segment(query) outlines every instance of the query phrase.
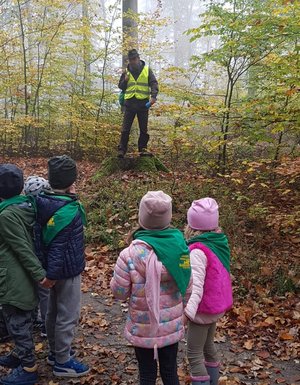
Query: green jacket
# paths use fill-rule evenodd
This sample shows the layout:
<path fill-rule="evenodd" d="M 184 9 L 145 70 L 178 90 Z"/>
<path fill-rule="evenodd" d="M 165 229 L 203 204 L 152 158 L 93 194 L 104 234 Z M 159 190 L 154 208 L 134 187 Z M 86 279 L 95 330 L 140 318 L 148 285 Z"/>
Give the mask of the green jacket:
<path fill-rule="evenodd" d="M 0 214 L 0 304 L 9 304 L 24 310 L 31 310 L 35 308 L 38 302 L 37 293 L 37 282 L 41 280 L 45 277 L 45 272 L 34 252 L 34 248 L 32 238 L 33 227 L 35 219 L 34 209 L 30 207 L 26 202 L 21 205 L 12 205 L 3 210 Z"/>

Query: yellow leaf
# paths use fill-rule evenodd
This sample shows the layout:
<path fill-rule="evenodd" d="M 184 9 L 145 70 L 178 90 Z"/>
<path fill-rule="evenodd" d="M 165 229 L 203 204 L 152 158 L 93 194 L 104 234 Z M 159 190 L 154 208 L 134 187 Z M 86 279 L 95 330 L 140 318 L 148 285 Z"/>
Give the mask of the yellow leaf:
<path fill-rule="evenodd" d="M 268 317 L 263 321 L 266 323 L 270 325 L 275 325 L 275 321 L 274 317 Z"/>
<path fill-rule="evenodd" d="M 254 344 L 253 340 L 248 340 L 244 343 L 243 347 L 244 347 L 248 350 L 252 350 Z"/>
<path fill-rule="evenodd" d="M 39 343 L 35 345 L 35 351 L 38 352 L 42 350 L 43 350 L 43 343 Z"/>
<path fill-rule="evenodd" d="M 280 340 L 293 340 L 294 338 L 291 334 L 283 332 L 279 335 Z"/>

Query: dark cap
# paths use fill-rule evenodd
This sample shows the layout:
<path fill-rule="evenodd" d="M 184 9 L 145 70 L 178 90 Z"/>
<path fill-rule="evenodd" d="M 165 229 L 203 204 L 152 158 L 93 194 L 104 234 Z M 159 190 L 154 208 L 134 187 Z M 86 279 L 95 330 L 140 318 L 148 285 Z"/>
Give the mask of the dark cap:
<path fill-rule="evenodd" d="M 13 164 L 0 164 L 0 198 L 7 199 L 20 194 L 22 192 L 24 183 L 23 175 L 23 171 Z"/>
<path fill-rule="evenodd" d="M 73 159 L 66 155 L 56 156 L 49 159 L 48 164 L 48 178 L 50 186 L 54 189 L 64 189 L 69 187 L 76 181 L 77 177 L 77 168 L 76 163 Z"/>
<path fill-rule="evenodd" d="M 129 60 L 134 58 L 139 57 L 139 54 L 136 49 L 132 49 L 128 51 L 128 58 Z"/>

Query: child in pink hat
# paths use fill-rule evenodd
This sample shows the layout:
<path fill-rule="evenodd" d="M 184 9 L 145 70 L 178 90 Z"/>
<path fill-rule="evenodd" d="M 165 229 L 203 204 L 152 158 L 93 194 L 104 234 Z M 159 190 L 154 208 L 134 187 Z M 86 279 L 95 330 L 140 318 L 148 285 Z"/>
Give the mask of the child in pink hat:
<path fill-rule="evenodd" d="M 178 343 L 184 336 L 183 300 L 187 292 L 191 290 L 190 279 L 191 275 L 189 251 L 182 233 L 178 230 L 170 226 L 172 215 L 172 198 L 162 191 L 149 191 L 141 200 L 139 208 L 139 229 L 133 233 L 133 240 L 127 248 L 123 250 L 118 258 L 111 283 L 111 287 L 114 297 L 122 300 L 129 299 L 129 309 L 125 329 L 125 337 L 134 347 L 139 367 L 140 385 L 155 385 L 157 376 L 158 360 L 161 377 L 164 385 L 180 385 L 177 373 L 177 357 Z"/>
<path fill-rule="evenodd" d="M 185 314 L 188 319 L 187 354 L 191 369 L 192 385 L 217 385 L 219 377 L 219 360 L 214 341 L 217 320 L 224 315 L 224 312 L 230 309 L 233 303 L 230 273 L 230 254 L 227 237 L 219 227 L 219 212 L 217 202 L 211 198 L 203 198 L 193 202 L 187 213 L 187 225 L 185 231 L 185 236 L 189 246 L 193 280 L 192 294 L 185 309 Z"/>

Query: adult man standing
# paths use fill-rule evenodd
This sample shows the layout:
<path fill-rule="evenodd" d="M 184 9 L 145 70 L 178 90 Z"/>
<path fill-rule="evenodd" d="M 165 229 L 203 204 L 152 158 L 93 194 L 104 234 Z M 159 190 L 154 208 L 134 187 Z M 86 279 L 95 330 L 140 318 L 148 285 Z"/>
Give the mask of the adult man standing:
<path fill-rule="evenodd" d="M 158 92 L 158 83 L 151 69 L 140 58 L 136 49 L 133 49 L 128 52 L 128 59 L 129 63 L 125 71 L 121 76 L 119 83 L 119 87 L 124 93 L 124 114 L 120 142 L 118 148 L 118 157 L 122 158 L 126 154 L 131 127 L 135 117 L 137 115 L 140 133 L 138 143 L 138 149 L 141 155 L 147 155 L 147 146 L 149 139 L 149 135 L 147 131 L 149 110 L 149 107 L 155 103 Z"/>

